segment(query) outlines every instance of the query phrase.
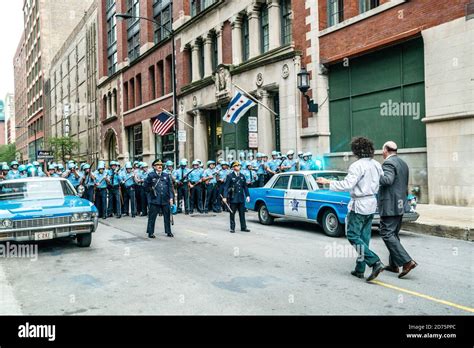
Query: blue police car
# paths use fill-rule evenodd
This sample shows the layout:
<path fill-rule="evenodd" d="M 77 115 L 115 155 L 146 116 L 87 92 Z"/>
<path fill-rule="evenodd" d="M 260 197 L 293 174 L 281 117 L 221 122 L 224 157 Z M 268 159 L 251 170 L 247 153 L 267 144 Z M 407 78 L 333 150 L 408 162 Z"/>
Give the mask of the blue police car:
<path fill-rule="evenodd" d="M 333 237 L 338 237 L 345 234 L 345 218 L 348 212 L 347 206 L 351 195 L 347 192 L 334 192 L 323 186 L 316 183 L 318 176 L 333 180 L 343 180 L 348 173 L 341 171 L 332 171 L 322 170 L 320 171 L 305 171 L 280 173 L 273 176 L 263 188 L 250 188 L 250 202 L 246 204 L 247 209 L 257 211 L 260 224 L 269 225 L 273 223 L 275 218 L 283 218 L 310 222 L 319 224 L 323 229 L 326 235 Z M 405 213 L 402 221 L 416 221 L 419 215 L 407 204 Z M 379 224 L 380 218 L 376 213 L 373 220 L 374 225 Z"/>
<path fill-rule="evenodd" d="M 21 179 L 0 181 L 0 241 L 36 241 L 67 237 L 75 237 L 80 247 L 89 247 L 92 239 L 92 233 L 96 231 L 98 223 L 98 217 L 97 208 L 87 200 L 77 197 L 77 193 L 68 180 L 61 178 L 35 177 Z"/>

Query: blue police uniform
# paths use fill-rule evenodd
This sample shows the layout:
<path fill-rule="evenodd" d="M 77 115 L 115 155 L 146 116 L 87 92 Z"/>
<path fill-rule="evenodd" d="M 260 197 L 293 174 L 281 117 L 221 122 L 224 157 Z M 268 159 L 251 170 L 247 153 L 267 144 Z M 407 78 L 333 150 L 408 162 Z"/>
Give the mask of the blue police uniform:
<path fill-rule="evenodd" d="M 262 160 L 258 161 L 257 162 L 257 176 L 258 178 L 257 187 L 263 187 L 265 183 L 267 174 L 267 170 L 266 169 L 268 165 L 268 163 Z"/>
<path fill-rule="evenodd" d="M 124 208 L 123 212 L 127 215 L 129 214 L 129 207 L 132 218 L 136 216 L 136 192 L 135 177 L 135 173 L 132 171 L 129 173 L 126 171 L 120 175 L 120 179 L 123 184 L 125 190 L 124 201 Z"/>
<path fill-rule="evenodd" d="M 296 160 L 292 159 L 287 159 L 283 162 L 283 166 L 287 167 L 291 167 L 288 169 L 284 170 L 285 172 L 290 171 L 296 171 Z"/>
<path fill-rule="evenodd" d="M 171 232 L 170 216 L 170 202 L 174 197 L 172 185 L 172 180 L 169 174 L 163 172 L 160 174 L 155 171 L 151 171 L 148 175 L 145 181 L 144 186 L 145 190 L 149 193 L 149 215 L 147 228 L 147 232 L 150 237 L 154 236 L 156 218 L 159 212 L 161 212 L 164 219 L 165 232 L 169 237 L 173 236 Z"/>
<path fill-rule="evenodd" d="M 216 168 L 209 168 L 204 171 L 203 176 L 205 178 L 212 177 L 209 179 L 205 182 L 204 191 L 205 189 L 204 209 L 205 214 L 206 213 L 211 210 L 215 212 L 219 211 L 218 205 L 217 194 L 217 178 L 218 172 Z"/>
<path fill-rule="evenodd" d="M 81 172 L 76 172 L 77 176 L 72 172 L 70 172 L 68 176 L 65 178 L 74 186 L 77 190 L 77 188 L 80 184 L 82 177 L 80 173 Z"/>
<path fill-rule="evenodd" d="M 137 211 L 137 213 L 140 213 L 142 217 L 143 216 L 147 216 L 148 214 L 148 197 L 143 185 L 148 175 L 148 171 L 141 169 L 137 169 L 135 170 L 136 176 L 139 181 L 136 185 Z"/>
<path fill-rule="evenodd" d="M 18 170 L 14 171 L 15 170 L 10 170 L 7 175 L 6 178 L 6 180 L 19 179 L 21 178 L 21 175 Z"/>
<path fill-rule="evenodd" d="M 224 187 L 224 192 L 223 196 L 228 199 L 227 200 L 229 204 L 232 211 L 230 213 L 230 228 L 231 232 L 235 231 L 235 214 L 238 210 L 239 213 L 240 225 L 242 231 L 248 232 L 245 219 L 245 205 L 246 197 L 250 197 L 249 192 L 245 177 L 241 172 L 237 174 L 234 170 L 233 172 L 229 174 L 226 180 Z"/>
<path fill-rule="evenodd" d="M 94 193 L 94 188 L 95 182 L 92 178 L 88 173 L 85 173 L 83 179 L 84 177 L 83 182 L 85 189 L 85 199 L 89 200 L 90 202 L 94 203 L 94 197 L 93 199 Z M 52 177 L 54 175 L 53 173 Z"/>
<path fill-rule="evenodd" d="M 98 208 L 99 213 L 101 218 L 106 219 L 107 215 L 107 183 L 105 179 L 107 176 L 105 169 L 101 174 L 97 169 L 94 173 L 95 181 L 94 179 L 94 184 L 97 188 L 95 200 L 95 203 Z"/>
<path fill-rule="evenodd" d="M 199 213 L 203 213 L 202 200 L 202 186 L 199 184 L 203 176 L 203 169 L 201 168 L 194 169 L 193 167 L 188 174 L 189 183 L 193 186 L 190 190 L 190 212 L 192 215 L 197 202 L 197 209 Z"/>
<path fill-rule="evenodd" d="M 108 216 L 112 216 L 115 211 L 117 219 L 121 217 L 121 210 L 120 187 L 120 175 L 117 170 L 115 171 L 110 168 L 107 172 L 107 176 L 110 183 L 108 189 Z"/>
<path fill-rule="evenodd" d="M 188 176 L 190 169 L 184 166 L 180 166 L 179 168 L 174 171 L 174 176 L 177 184 L 178 204 L 178 213 L 182 213 L 182 204 L 184 204 L 185 212 L 187 214 L 189 214 L 190 209 L 189 192 L 188 181 Z"/>

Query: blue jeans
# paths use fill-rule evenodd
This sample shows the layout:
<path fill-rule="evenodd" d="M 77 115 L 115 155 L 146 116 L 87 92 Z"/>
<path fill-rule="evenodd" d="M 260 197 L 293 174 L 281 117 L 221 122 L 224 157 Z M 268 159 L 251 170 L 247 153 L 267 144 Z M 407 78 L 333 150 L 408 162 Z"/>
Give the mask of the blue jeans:
<path fill-rule="evenodd" d="M 373 215 L 374 214 L 366 215 L 359 214 L 352 211 L 350 211 L 347 216 L 346 229 L 346 236 L 350 243 L 354 246 L 358 253 L 359 257 L 356 262 L 356 266 L 355 271 L 361 273 L 365 272 L 366 265 L 371 267 L 381 259 L 373 252 L 369 248 Z"/>

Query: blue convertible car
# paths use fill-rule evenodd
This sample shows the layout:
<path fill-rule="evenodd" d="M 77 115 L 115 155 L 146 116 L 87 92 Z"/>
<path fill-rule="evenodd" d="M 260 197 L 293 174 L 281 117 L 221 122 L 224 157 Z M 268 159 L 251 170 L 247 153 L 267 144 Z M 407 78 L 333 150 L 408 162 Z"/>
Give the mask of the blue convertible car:
<path fill-rule="evenodd" d="M 257 211 L 260 223 L 267 225 L 272 224 L 276 217 L 306 221 L 320 224 L 327 236 L 336 237 L 345 235 L 345 218 L 348 211 L 347 207 L 350 197 L 349 192 L 334 192 L 316 183 L 316 178 L 321 177 L 334 180 L 342 180 L 348 173 L 337 171 L 300 171 L 275 174 L 263 188 L 250 188 L 250 202 L 246 204 L 247 209 Z M 407 203 L 406 212 L 403 217 L 403 221 L 416 221 L 419 215 Z M 377 213 L 374 217 L 374 224 L 379 224 L 379 217 Z"/>
<path fill-rule="evenodd" d="M 63 237 L 76 237 L 79 246 L 84 247 L 90 246 L 93 232 L 97 229 L 98 221 L 97 209 L 93 204 L 86 200 L 78 197 L 72 185 L 64 178 L 44 178 L 35 177 L 23 179 L 0 181 L 0 241 L 32 241 L 45 240 Z"/>

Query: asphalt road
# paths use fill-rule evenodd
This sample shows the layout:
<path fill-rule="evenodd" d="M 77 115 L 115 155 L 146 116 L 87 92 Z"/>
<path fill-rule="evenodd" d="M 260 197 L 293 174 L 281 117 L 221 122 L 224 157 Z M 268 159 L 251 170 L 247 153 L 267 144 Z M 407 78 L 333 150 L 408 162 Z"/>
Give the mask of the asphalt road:
<path fill-rule="evenodd" d="M 474 312 L 473 283 L 473 243 L 409 233 L 402 233 L 402 243 L 420 265 L 405 278 L 399 280 L 396 275 L 388 272 L 381 273 L 376 283 L 367 283 L 348 274 L 354 267 L 355 257 L 349 244 L 344 238 L 333 239 L 325 236 L 317 225 L 280 220 L 273 226 L 260 225 L 254 213 L 247 215 L 251 233 L 228 233 L 228 215 L 175 216 L 174 238 L 167 238 L 162 231 L 162 221 L 158 219 L 156 239 L 148 239 L 145 233 L 146 218 L 107 219 L 99 225 L 90 248 L 80 248 L 72 241 L 56 241 L 40 242 L 37 260 L 26 258 L 0 258 L 0 314 L 114 315 L 135 314 L 229 314 L 404 315 L 470 315 Z M 375 232 L 371 247 L 387 262 L 389 254 L 381 240 Z"/>

